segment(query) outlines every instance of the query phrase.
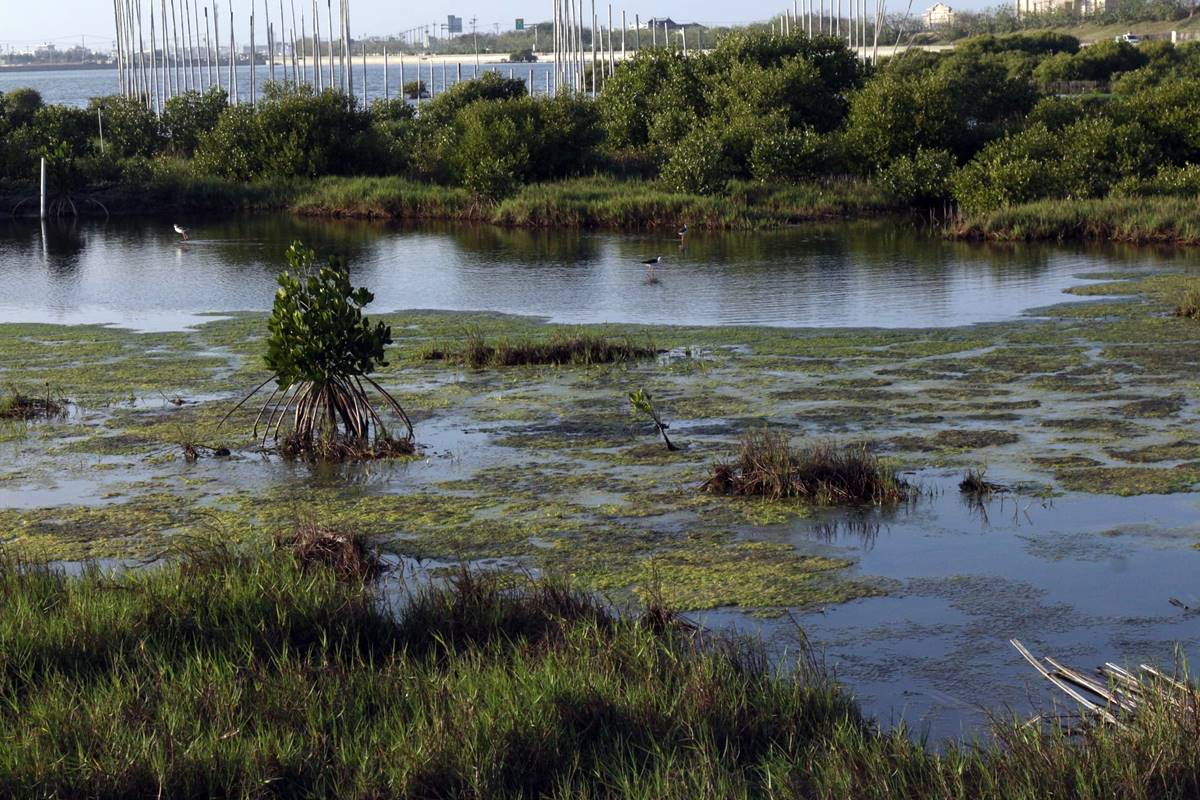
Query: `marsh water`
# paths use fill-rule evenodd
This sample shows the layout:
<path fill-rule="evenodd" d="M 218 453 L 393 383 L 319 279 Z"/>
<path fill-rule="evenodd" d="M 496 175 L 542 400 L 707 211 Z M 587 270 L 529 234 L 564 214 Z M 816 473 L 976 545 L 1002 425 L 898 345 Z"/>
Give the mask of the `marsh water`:
<path fill-rule="evenodd" d="M 1107 275 L 1200 272 L 1200 255 L 1186 252 L 1043 246 L 984 246 L 947 242 L 896 222 L 802 227 L 783 231 L 693 236 L 682 247 L 669 236 L 315 223 L 273 217 L 190 223 L 190 241 L 181 242 L 168 221 L 70 224 L 0 223 L 0 322 L 107 323 L 143 330 L 177 330 L 223 313 L 269 309 L 286 245 L 295 238 L 348 259 L 355 281 L 372 287 L 376 310 L 430 309 L 503 312 L 571 323 L 634 322 L 661 325 L 821 328 L 954 328 L 1027 319 L 1036 309 L 1071 300 L 1062 291 Z M 1025 713 L 1048 704 L 1050 696 L 1007 643 L 1011 637 L 1081 668 L 1104 662 L 1172 664 L 1178 646 L 1186 655 L 1200 653 L 1200 616 L 1180 611 L 1169 599 L 1200 607 L 1200 557 L 1195 529 L 1200 493 L 1121 496 L 1017 490 L 982 506 L 965 502 L 956 491 L 962 466 L 927 461 L 907 475 L 923 489 L 917 502 L 891 511 L 826 512 L 753 527 L 754 539 L 792 544 L 801 552 L 853 558 L 855 573 L 880 581 L 887 593 L 765 619 L 726 607 L 694 613 L 705 624 L 742 630 L 761 637 L 784 658 L 803 629 L 841 680 L 884 722 L 902 721 L 935 735 L 975 736 L 989 711 Z M 412 464 L 374 468 L 354 479 L 379 492 L 403 493 L 491 468 L 527 467 L 543 455 L 507 446 L 499 439 L 521 425 L 460 417 L 452 408 L 420 423 L 428 457 Z M 37 485 L 14 477 L 0 482 L 0 508 L 105 503 L 105 475 L 86 473 Z M 1028 465 L 1029 451 L 1068 441 L 1022 419 L 1022 442 L 991 448 L 989 477 L 1013 486 L 1045 478 Z M 313 481 L 305 469 L 251 460 L 193 465 L 189 473 L 225 486 Z M 706 445 L 705 428 L 728 432 L 726 421 L 707 419 L 673 425 L 701 466 L 719 453 Z M 893 429 L 958 426 L 954 418 L 898 419 Z M 642 259 L 665 255 L 655 283 L 647 283 Z M 1146 435 L 1181 435 L 1176 428 L 1146 422 Z M 851 417 L 831 424 L 837 434 L 860 433 Z M 776 384 L 788 388 L 802 377 L 780 372 Z M 1019 401 L 1020 390 L 996 388 Z M 1059 411 L 1044 402 L 1037 414 Z M 676 525 L 667 517 L 647 524 Z"/>
<path fill-rule="evenodd" d="M 943 241 L 893 223 L 804 227 L 781 231 L 690 236 L 683 247 L 668 235 L 527 231 L 487 227 L 397 228 L 355 223 L 306 223 L 287 217 L 188 223 L 187 242 L 174 232 L 171 221 L 58 224 L 0 223 L 0 321 L 100 322 L 148 330 L 173 330 L 195 322 L 199 313 L 269 309 L 288 244 L 299 238 L 322 252 L 343 255 L 357 280 L 373 288 L 376 310 L 424 309 L 489 311 L 538 316 L 565 323 L 635 322 L 647 324 L 921 328 L 1011 320 L 1029 309 L 1062 301 L 1062 291 L 1093 271 L 1160 264 L 1166 259 L 1191 265 L 1193 256 L 1088 251 L 1037 246 L 989 248 Z M 662 256 L 652 284 L 641 261 Z"/>
<path fill-rule="evenodd" d="M 91 98 L 118 94 L 117 71 L 113 69 L 80 69 L 27 71 L 0 70 L 0 93 L 28 87 L 36 89 L 46 103 L 84 107 Z M 522 78 L 535 94 L 542 95 L 547 91 L 547 82 L 553 67 L 546 63 L 522 64 L 475 64 L 473 60 L 464 58 L 463 64 L 424 61 L 419 65 L 411 56 L 406 59 L 403 71 L 403 82 L 422 80 L 427 90 L 439 94 L 461 80 L 469 80 L 477 74 L 495 72 L 505 77 Z M 364 74 L 368 101 L 388 97 L 394 99 L 401 85 L 401 70 L 397 57 L 393 55 L 387 70 L 380 63 L 356 64 L 353 77 L 355 97 L 362 98 Z M 242 102 L 248 102 L 250 93 L 250 65 L 242 65 L 237 68 L 237 92 Z M 259 92 L 271 75 L 268 64 L 255 67 L 256 86 Z M 222 68 L 222 85 L 228 86 L 228 72 Z M 206 88 L 209 80 L 206 70 L 200 79 Z M 313 80 L 311 62 L 306 73 L 309 83 Z M 342 73 L 339 69 L 335 74 L 335 82 L 340 81 Z M 277 65 L 277 78 L 283 69 Z"/>

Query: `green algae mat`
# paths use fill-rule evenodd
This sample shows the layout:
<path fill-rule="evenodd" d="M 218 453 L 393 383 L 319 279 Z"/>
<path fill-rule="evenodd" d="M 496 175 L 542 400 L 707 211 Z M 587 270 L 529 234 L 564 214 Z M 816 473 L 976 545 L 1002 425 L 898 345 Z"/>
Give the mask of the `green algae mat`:
<path fill-rule="evenodd" d="M 0 420 L 0 533 L 6 550 L 59 560 L 153 560 L 210 538 L 237 541 L 306 520 L 364 531 L 416 569 L 435 572 L 464 562 L 499 570 L 554 572 L 619 598 L 655 593 L 682 610 L 736 607 L 762 614 L 834 604 L 891 591 L 890 581 L 861 574 L 853 554 L 825 544 L 780 541 L 779 530 L 814 511 L 797 503 L 713 497 L 699 490 L 712 463 L 728 457 L 742 434 L 766 426 L 803 437 L 865 443 L 919 482 L 925 472 L 989 468 L 1015 478 L 1014 490 L 1041 499 L 1063 493 L 1134 495 L 1191 492 L 1200 481 L 1200 442 L 1194 405 L 1200 323 L 1172 315 L 1172 303 L 1195 279 L 1134 273 L 1078 288 L 1076 301 L 1033 312 L 1023 321 L 946 329 L 877 330 L 589 326 L 587 332 L 653 346 L 658 357 L 618 364 L 471 368 L 427 356 L 455 349 L 470 332 L 494 341 L 549 337 L 581 329 L 502 315 L 422 312 L 387 315 L 396 340 L 379 380 L 414 416 L 420 453 L 409 460 L 320 468 L 281 460 L 251 440 L 252 411 L 221 420 L 241 396 L 265 377 L 261 354 L 265 315 L 233 315 L 182 332 L 144 334 L 100 326 L 0 325 L 0 386 L 70 398 L 67 415 L 41 421 Z M 627 394 L 640 388 L 650 392 L 680 451 L 667 452 L 650 420 L 632 413 Z M 185 459 L 186 444 L 230 449 L 229 457 Z"/>

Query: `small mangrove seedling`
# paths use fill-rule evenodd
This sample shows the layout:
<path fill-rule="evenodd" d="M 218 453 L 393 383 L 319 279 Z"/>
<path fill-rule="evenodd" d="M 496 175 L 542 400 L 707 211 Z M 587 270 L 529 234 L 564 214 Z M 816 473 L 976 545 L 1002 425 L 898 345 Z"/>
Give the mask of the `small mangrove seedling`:
<path fill-rule="evenodd" d="M 266 364 L 273 374 L 227 413 L 223 421 L 273 380 L 277 385 L 260 409 L 253 428 L 256 439 L 262 426 L 261 444 L 282 439 L 284 455 L 324 460 L 388 457 L 414 452 L 412 423 L 401 405 L 369 375 L 385 364 L 385 348 L 392 340 L 390 327 L 382 322 L 370 323 L 361 310 L 375 298 L 366 288 L 352 288 L 347 268 L 337 259 L 317 267 L 315 251 L 295 241 L 287 252 L 290 269 L 281 274 L 268 329 Z M 406 429 L 403 438 L 392 438 L 366 387 L 372 388 Z M 281 432 L 289 417 L 290 428 Z"/>
<path fill-rule="evenodd" d="M 680 449 L 670 441 L 666 432 L 670 425 L 663 421 L 653 403 L 651 395 L 640 387 L 637 391 L 628 394 L 633 410 L 641 412 L 649 416 L 652 420 L 662 438 L 668 450 L 673 452 Z"/>

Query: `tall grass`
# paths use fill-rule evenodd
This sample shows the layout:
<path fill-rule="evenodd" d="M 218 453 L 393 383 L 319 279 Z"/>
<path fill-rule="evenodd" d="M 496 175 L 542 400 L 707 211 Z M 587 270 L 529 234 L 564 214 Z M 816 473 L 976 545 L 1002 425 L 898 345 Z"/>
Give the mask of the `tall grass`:
<path fill-rule="evenodd" d="M 735 461 L 715 464 L 704 488 L 714 492 L 774 499 L 796 498 L 818 505 L 869 504 L 888 504 L 901 502 L 908 498 L 912 489 L 894 470 L 860 445 L 837 446 L 829 442 L 817 442 L 794 448 L 785 433 L 764 429 L 743 436 Z"/>
<path fill-rule="evenodd" d="M 1017 205 L 959 219 L 949 224 L 948 233 L 954 237 L 1005 240 L 1108 240 L 1138 244 L 1163 243 L 1200 246 L 1200 208 L 1194 198 L 1157 196 L 1153 197 L 1113 197 L 1101 199 L 1045 200 Z"/>
<path fill-rule="evenodd" d="M 478 329 L 466 330 L 462 346 L 451 349 L 433 347 L 423 354 L 427 360 L 448 360 L 460 362 L 476 368 L 530 365 L 575 365 L 582 366 L 624 362 L 656 357 L 657 351 L 650 343 L 639 344 L 628 338 L 614 339 L 582 331 L 574 332 L 556 331 L 547 337 L 501 338 L 493 342 L 487 340 Z"/>
<path fill-rule="evenodd" d="M 1185 798 L 1200 792 L 1199 722 L 1175 707 L 1151 702 L 1121 728 L 1091 728 L 1077 738 L 1016 724 L 998 723 L 993 747 L 949 746 L 935 755 L 900 730 L 884 734 L 861 715 L 852 699 L 808 663 L 777 672 L 754 643 L 700 635 L 663 613 L 622 616 L 556 583 L 527 582 L 510 589 L 484 576 L 459 572 L 446 587 L 420 590 L 396 611 L 387 610 L 369 585 L 299 559 L 289 548 L 269 552 L 199 551 L 179 562 L 115 578 L 90 568 L 74 578 L 44 567 L 4 561 L 0 574 L 0 797 L 152 797 L 739 798 Z"/>
<path fill-rule="evenodd" d="M 747 229 L 776 226 L 801 221 L 877 214 L 890 208 L 880 191 L 861 181 L 834 181 L 797 186 L 768 187 L 750 183 L 732 183 L 725 195 L 703 196 L 669 192 L 648 181 L 594 177 L 525 186 L 513 196 L 497 203 L 476 200 L 462 188 L 417 183 L 399 178 L 324 178 L 301 195 L 292 206 L 294 213 L 310 216 L 479 221 L 514 227 L 575 227 L 629 230 L 680 226 L 685 223 L 694 229 Z"/>

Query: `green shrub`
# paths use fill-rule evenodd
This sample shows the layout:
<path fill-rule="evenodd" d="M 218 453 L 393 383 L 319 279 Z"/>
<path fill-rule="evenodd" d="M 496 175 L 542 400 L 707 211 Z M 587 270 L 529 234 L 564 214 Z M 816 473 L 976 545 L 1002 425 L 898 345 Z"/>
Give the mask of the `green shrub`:
<path fill-rule="evenodd" d="M 228 97 L 225 91 L 219 88 L 212 88 L 205 92 L 188 91 L 172 97 L 165 102 L 162 117 L 163 132 L 173 152 L 178 155 L 189 156 L 195 152 L 201 137 L 214 129 L 218 123 L 221 115 L 228 106 Z"/>
<path fill-rule="evenodd" d="M 951 180 L 956 170 L 955 158 L 947 151 L 919 148 L 913 156 L 901 156 L 890 163 L 880 174 L 880 181 L 884 190 L 899 202 L 912 205 L 928 205 L 942 201 L 950 195 Z"/>
<path fill-rule="evenodd" d="M 209 174 L 241 181 L 264 177 L 277 178 L 310 177 L 372 170 L 374 166 L 366 156 L 374 152 L 364 141 L 369 134 L 370 115 L 358 109 L 356 101 L 339 92 L 328 90 L 317 93 L 309 87 L 290 88 L 268 83 L 258 106 L 232 106 L 223 111 L 215 127 L 200 137 L 196 160 L 198 169 Z"/>
<path fill-rule="evenodd" d="M 826 160 L 823 156 L 823 138 L 812 129 L 800 128 L 779 131 L 765 135 L 755 141 L 750 156 L 750 172 L 755 179 L 764 183 L 797 182 L 821 173 Z"/>
<path fill-rule="evenodd" d="M 728 161 L 725 154 L 720 130 L 707 126 L 698 126 L 682 139 L 672 152 L 662 170 L 661 180 L 668 189 L 676 192 L 705 195 L 716 193 L 722 189 L 731 176 Z"/>
<path fill-rule="evenodd" d="M 531 163 L 531 144 L 537 136 L 536 118 L 531 101 L 507 101 L 503 102 L 478 102 L 463 108 L 455 120 L 455 134 L 447 156 L 453 172 L 461 184 L 481 196 L 494 199 L 509 195 L 529 171 Z"/>
<path fill-rule="evenodd" d="M 161 146 L 162 132 L 158 116 L 140 100 L 118 96 L 91 99 L 88 107 L 89 117 L 95 119 L 98 110 L 102 118 L 105 145 L 118 157 L 145 156 L 153 155 Z M 97 128 L 100 120 L 95 120 Z"/>
<path fill-rule="evenodd" d="M 526 95 L 526 86 L 523 80 L 505 78 L 494 72 L 486 72 L 478 78 L 456 84 L 449 89 L 422 106 L 420 117 L 422 127 L 431 134 L 453 125 L 460 110 L 480 101 L 493 101 L 517 99 Z"/>
<path fill-rule="evenodd" d="M 11 131 L 30 124 L 33 120 L 35 115 L 43 106 L 43 101 L 40 93 L 31 88 L 19 88 L 5 93 L 0 93 L 0 133 Z"/>

